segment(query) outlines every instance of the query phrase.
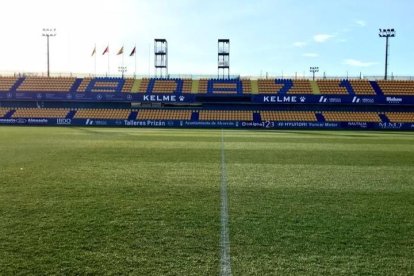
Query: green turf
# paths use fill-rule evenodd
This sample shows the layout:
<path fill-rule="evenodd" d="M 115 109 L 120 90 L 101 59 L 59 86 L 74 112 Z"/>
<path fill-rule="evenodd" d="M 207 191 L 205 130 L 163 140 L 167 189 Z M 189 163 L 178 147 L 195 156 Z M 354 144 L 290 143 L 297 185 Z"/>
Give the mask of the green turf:
<path fill-rule="evenodd" d="M 231 209 L 231 233 L 233 270 L 236 275 L 252 274 L 341 275 L 408 275 L 414 272 L 414 135 L 407 133 L 304 132 L 296 133 L 281 133 L 255 134 L 253 140 L 243 133 L 236 133 L 226 139 Z"/>
<path fill-rule="evenodd" d="M 99 274 L 176 275 L 217 275 L 219 271 L 221 148 L 221 130 L 176 130 L 85 128 L 30 128 L 0 127 L 0 274 Z M 342 275 L 409 275 L 414 273 L 414 134 L 409 132 L 237 131 L 225 130 L 224 135 L 229 200 L 231 261 L 233 275 Z"/>

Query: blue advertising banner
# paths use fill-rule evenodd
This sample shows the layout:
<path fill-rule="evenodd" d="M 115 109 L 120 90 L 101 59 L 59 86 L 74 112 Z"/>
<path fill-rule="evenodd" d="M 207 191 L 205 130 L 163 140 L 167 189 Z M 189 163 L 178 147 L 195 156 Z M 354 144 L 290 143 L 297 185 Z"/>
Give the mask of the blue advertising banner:
<path fill-rule="evenodd" d="M 183 94 L 179 95 L 173 94 L 153 94 L 149 95 L 141 93 L 113 93 L 109 92 L 101 93 L 81 92 L 73 93 L 51 92 L 42 93 L 16 92 L 10 92 L 6 93 L 0 92 L 0 99 L 14 101 L 19 100 L 28 101 L 26 100 L 37 101 L 66 101 L 86 102 L 84 101 L 93 102 L 159 102 L 168 103 L 191 102 L 195 102 L 195 94 Z"/>
<path fill-rule="evenodd" d="M 395 105 L 414 105 L 414 96 L 362 96 L 340 95 L 291 95 L 287 94 L 283 95 L 231 95 L 231 96 L 211 94 L 193 94 L 189 93 L 181 94 L 159 94 L 129 93 L 95 92 L 97 93 L 87 92 L 68 93 L 60 92 L 0 92 L 0 100 L 14 101 L 18 100 L 27 101 L 56 101 L 97 102 L 147 102 L 170 103 L 188 103 L 208 101 L 208 100 L 224 102 L 234 102 L 239 101 L 263 104 L 329 104 L 374 105 L 378 104 Z"/>
<path fill-rule="evenodd" d="M 292 104 L 290 103 L 299 104 L 341 104 L 364 105 L 384 104 L 397 105 L 414 105 L 414 96 L 371 96 L 331 95 L 253 95 L 252 98 L 252 102 L 258 103 L 269 104 Z"/>
<path fill-rule="evenodd" d="M 0 119 L 0 125 L 51 126 L 89 126 L 112 127 L 139 127 L 194 128 L 244 128 L 249 129 L 253 128 L 258 129 L 354 129 L 377 130 L 414 130 L 414 123 L 377 123 L 355 122 L 300 122 L 278 121 L 269 121 L 257 123 L 249 121 L 190 121 L 168 120 L 116 120 L 94 119 L 74 119 L 28 118 L 11 118 L 9 119 Z"/>

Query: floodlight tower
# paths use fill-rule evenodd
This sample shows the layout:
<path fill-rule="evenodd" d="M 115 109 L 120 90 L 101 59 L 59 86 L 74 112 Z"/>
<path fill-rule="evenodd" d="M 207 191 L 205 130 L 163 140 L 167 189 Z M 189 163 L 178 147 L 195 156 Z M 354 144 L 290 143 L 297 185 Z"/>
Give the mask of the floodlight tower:
<path fill-rule="evenodd" d="M 385 36 L 386 40 L 386 44 L 385 61 L 385 74 L 384 79 L 387 80 L 388 76 L 388 68 L 389 44 L 389 38 L 391 37 L 395 37 L 396 33 L 395 29 L 379 29 L 379 37 L 384 38 Z"/>
<path fill-rule="evenodd" d="M 313 81 L 315 81 L 315 73 L 319 72 L 319 67 L 310 67 L 310 71 L 313 75 Z"/>
<path fill-rule="evenodd" d="M 47 38 L 47 77 L 50 77 L 50 63 L 49 46 L 49 38 L 51 37 L 55 37 L 56 35 L 56 28 L 43 28 L 42 31 L 42 36 Z"/>
<path fill-rule="evenodd" d="M 119 65 L 118 70 L 122 75 L 122 80 L 124 77 L 124 75 L 127 71 L 127 66 L 120 66 Z"/>
<path fill-rule="evenodd" d="M 166 39 L 154 39 L 154 55 L 155 61 L 154 60 L 155 73 L 157 77 L 158 75 L 158 71 L 160 74 L 161 79 L 163 76 L 163 72 L 165 72 L 165 76 L 168 77 L 168 44 Z"/>
<path fill-rule="evenodd" d="M 231 77 L 230 76 L 230 40 L 228 39 L 218 39 L 218 77 L 220 77 L 220 72 L 221 70 L 223 79 L 225 78 L 225 74 L 227 70 L 227 78 Z"/>

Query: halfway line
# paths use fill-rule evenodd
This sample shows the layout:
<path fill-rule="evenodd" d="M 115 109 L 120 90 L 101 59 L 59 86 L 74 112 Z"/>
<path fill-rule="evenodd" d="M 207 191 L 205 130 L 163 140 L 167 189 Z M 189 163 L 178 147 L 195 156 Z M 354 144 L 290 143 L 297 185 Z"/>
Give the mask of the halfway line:
<path fill-rule="evenodd" d="M 228 206 L 227 183 L 227 175 L 225 159 L 224 142 L 224 131 L 222 128 L 221 135 L 221 186 L 220 190 L 221 198 L 221 224 L 220 247 L 221 254 L 220 265 L 220 275 L 225 276 L 231 275 L 231 266 L 230 249 L 229 228 L 228 223 L 229 219 Z"/>

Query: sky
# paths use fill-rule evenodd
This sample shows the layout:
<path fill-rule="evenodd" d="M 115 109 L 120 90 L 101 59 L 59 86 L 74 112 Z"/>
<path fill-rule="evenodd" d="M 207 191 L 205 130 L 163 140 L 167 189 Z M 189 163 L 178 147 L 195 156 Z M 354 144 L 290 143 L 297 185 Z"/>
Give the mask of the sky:
<path fill-rule="evenodd" d="M 332 76 L 379 76 L 384 74 L 385 39 L 378 36 L 378 28 L 395 28 L 397 33 L 395 38 L 390 39 L 389 73 L 398 76 L 414 76 L 414 0 L 338 0 L 334 1 L 322 0 L 305 1 L 293 0 L 97 0 L 81 0 L 61 1 L 53 0 L 21 1 L 1 0 L 0 28 L 3 38 L 0 47 L 0 74 L 19 72 L 31 72 L 44 73 L 46 69 L 46 38 L 42 36 L 42 28 L 56 28 L 56 37 L 50 38 L 50 69 L 52 73 L 95 74 L 95 67 L 98 74 L 107 74 L 109 56 L 109 75 L 119 76 L 118 67 L 122 65 L 122 56 L 115 55 L 123 45 L 125 51 L 124 62 L 129 74 L 145 75 L 154 74 L 153 62 L 154 38 L 164 38 L 168 40 L 169 62 L 169 73 L 185 75 L 217 75 L 217 38 L 230 38 L 230 63 L 232 75 L 251 76 L 309 76 L 309 66 L 319 66 L 321 75 Z M 136 57 L 128 57 L 135 44 L 137 52 Z M 109 55 L 101 55 L 109 44 Z M 96 57 L 91 57 L 95 44 L 97 51 Z"/>

